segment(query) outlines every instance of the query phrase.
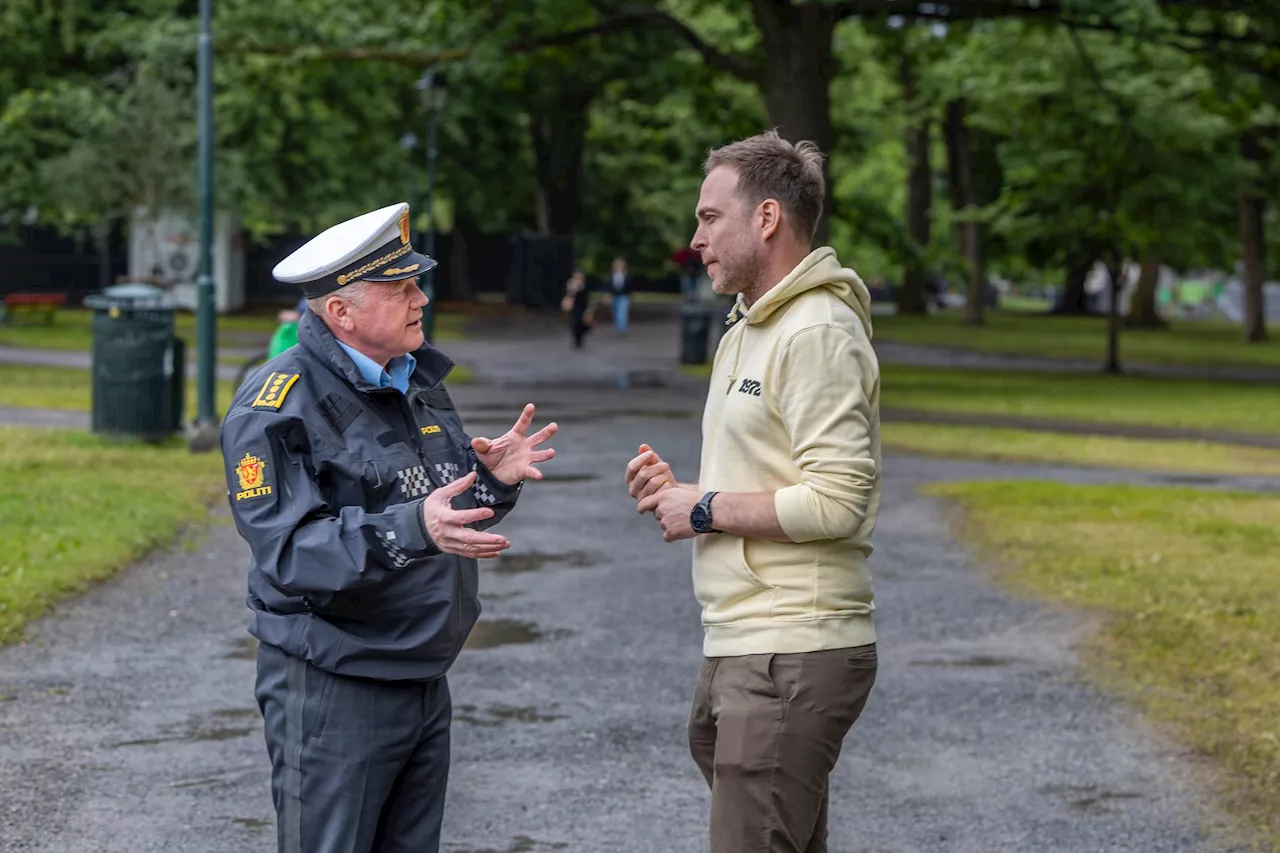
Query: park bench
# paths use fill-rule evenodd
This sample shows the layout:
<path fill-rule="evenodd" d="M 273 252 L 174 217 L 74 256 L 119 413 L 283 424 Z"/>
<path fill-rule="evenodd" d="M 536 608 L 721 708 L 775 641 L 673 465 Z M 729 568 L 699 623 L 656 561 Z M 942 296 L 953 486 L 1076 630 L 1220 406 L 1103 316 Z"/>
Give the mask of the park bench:
<path fill-rule="evenodd" d="M 48 325 L 53 323 L 57 311 L 66 301 L 65 295 L 58 293 L 15 293 L 4 296 L 3 323 L 11 326 L 17 317 L 37 318 Z"/>

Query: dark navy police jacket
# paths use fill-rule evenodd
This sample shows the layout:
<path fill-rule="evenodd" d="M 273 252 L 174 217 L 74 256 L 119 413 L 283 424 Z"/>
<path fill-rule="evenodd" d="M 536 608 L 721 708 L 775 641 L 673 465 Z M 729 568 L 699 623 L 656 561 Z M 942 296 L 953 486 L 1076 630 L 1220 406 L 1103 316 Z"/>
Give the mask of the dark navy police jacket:
<path fill-rule="evenodd" d="M 476 469 L 476 484 L 452 502 L 457 509 L 491 506 L 495 516 L 474 526 L 481 530 L 499 522 L 514 505 L 522 484 L 503 485 L 478 461 L 442 381 L 454 364 L 429 344 L 413 354 L 417 363 L 406 393 L 369 384 L 321 321 L 309 311 L 300 320 L 298 344 L 254 372 L 234 396 L 221 432 L 231 509 L 239 532 L 252 549 L 247 602 L 254 615 L 250 632 L 260 640 L 333 673 L 382 680 L 431 680 L 447 672 L 480 613 L 477 561 L 440 552 L 429 539 L 422 520 L 422 502 L 431 491 Z"/>

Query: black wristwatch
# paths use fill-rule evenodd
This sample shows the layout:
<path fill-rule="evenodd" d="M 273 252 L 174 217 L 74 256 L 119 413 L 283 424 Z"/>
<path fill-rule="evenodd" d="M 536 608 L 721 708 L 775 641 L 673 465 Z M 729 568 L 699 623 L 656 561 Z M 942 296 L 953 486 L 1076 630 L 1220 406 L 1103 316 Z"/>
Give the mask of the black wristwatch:
<path fill-rule="evenodd" d="M 717 533 L 721 532 L 713 527 L 713 516 L 711 508 L 711 501 L 718 492 L 710 491 L 704 495 L 691 511 L 690 516 L 691 527 L 696 534 Z"/>

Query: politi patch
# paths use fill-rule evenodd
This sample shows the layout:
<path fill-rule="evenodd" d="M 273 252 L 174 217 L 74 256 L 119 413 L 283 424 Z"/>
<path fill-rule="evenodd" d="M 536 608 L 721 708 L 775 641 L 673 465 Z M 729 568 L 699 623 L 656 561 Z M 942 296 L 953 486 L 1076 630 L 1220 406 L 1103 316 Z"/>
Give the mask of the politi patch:
<path fill-rule="evenodd" d="M 240 488 L 235 497 L 237 502 L 248 499 L 270 496 L 272 492 L 272 486 L 267 483 L 266 473 L 267 463 L 247 451 L 236 467 Z"/>

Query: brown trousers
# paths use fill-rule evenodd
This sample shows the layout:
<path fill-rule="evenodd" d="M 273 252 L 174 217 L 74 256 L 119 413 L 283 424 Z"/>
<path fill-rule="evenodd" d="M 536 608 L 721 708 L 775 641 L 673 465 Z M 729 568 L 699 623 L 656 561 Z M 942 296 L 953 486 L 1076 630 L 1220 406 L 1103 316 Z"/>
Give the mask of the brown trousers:
<path fill-rule="evenodd" d="M 695 692 L 688 732 L 692 756 L 711 788 L 710 853 L 826 853 L 827 844 L 828 782 L 844 738 L 864 708 L 877 672 L 876 646 L 868 646 L 793 654 L 765 654 L 705 659 Z"/>

